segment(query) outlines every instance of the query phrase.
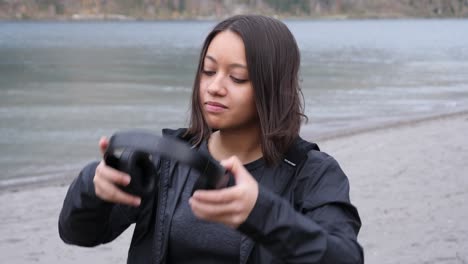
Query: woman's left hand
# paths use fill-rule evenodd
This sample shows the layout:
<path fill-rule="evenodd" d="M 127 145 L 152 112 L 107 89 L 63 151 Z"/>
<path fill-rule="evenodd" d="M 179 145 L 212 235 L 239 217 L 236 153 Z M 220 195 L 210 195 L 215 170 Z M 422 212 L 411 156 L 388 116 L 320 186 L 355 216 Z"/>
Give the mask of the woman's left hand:
<path fill-rule="evenodd" d="M 197 190 L 189 200 L 193 213 L 199 218 L 204 220 L 222 223 L 233 228 L 236 228 L 245 221 L 254 207 L 258 196 L 259 189 L 258 184 L 251 174 L 247 171 L 238 158 L 234 156 L 226 160 L 221 161 L 221 165 L 233 174 L 236 184 L 235 186 L 217 190 Z"/>

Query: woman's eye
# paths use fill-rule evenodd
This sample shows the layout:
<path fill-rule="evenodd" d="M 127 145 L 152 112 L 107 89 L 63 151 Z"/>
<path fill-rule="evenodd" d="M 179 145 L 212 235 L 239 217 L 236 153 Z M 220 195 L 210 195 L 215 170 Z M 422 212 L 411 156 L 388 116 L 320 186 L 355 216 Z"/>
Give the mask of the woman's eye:
<path fill-rule="evenodd" d="M 231 80 L 232 78 L 233 82 L 241 84 L 246 82 L 249 80 L 243 79 L 239 79 L 232 76 L 231 75 Z"/>
<path fill-rule="evenodd" d="M 216 72 L 215 71 L 203 70 L 202 69 L 202 73 L 208 76 L 213 76 Z"/>

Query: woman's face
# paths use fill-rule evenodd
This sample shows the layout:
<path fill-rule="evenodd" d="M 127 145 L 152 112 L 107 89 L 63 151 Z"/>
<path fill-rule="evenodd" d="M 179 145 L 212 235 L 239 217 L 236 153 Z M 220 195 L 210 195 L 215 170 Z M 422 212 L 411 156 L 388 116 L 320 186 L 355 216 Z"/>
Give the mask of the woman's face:
<path fill-rule="evenodd" d="M 204 117 L 209 127 L 216 129 L 248 129 L 253 126 L 258 126 L 253 87 L 249 78 L 243 41 L 237 34 L 230 31 L 224 31 L 217 34 L 210 44 L 203 62 L 203 66 L 200 78 L 200 102 L 203 112 Z"/>

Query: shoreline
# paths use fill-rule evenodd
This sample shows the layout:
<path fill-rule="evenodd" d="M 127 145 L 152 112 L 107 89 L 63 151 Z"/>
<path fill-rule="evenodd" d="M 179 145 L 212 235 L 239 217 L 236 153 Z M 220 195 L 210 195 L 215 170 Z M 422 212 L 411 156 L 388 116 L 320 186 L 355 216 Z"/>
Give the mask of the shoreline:
<path fill-rule="evenodd" d="M 403 120 L 386 122 L 379 124 L 370 125 L 339 131 L 328 133 L 324 135 L 311 136 L 306 133 L 300 135 L 305 139 L 315 142 L 324 142 L 353 136 L 363 134 L 375 132 L 390 129 L 396 129 L 416 125 L 421 123 L 434 121 L 458 117 L 459 116 L 468 115 L 468 109 L 453 112 L 441 113 Z M 26 177 L 18 179 L 8 179 L 4 180 L 0 179 L 0 194 L 3 192 L 17 192 L 26 189 L 30 189 L 55 186 L 68 186 L 80 171 L 71 170 L 69 174 L 65 172 L 61 173 L 57 173 L 53 176 L 38 176 Z M 71 175 L 67 177 L 64 177 L 65 174 Z"/>
<path fill-rule="evenodd" d="M 224 17 L 218 18 L 213 17 L 173 18 L 156 18 L 158 19 L 136 18 L 130 17 L 123 19 L 75 19 L 70 17 L 68 18 L 34 18 L 26 19 L 4 18 L 0 18 L 0 22 L 13 23 L 11 22 L 22 23 L 36 23 L 40 22 L 49 23 L 59 22 L 76 23 L 94 23 L 96 22 L 109 23 L 148 22 L 190 22 L 194 21 L 201 22 L 217 22 L 225 18 Z M 385 16 L 379 17 L 371 16 L 367 17 L 341 16 L 306 17 L 289 17 L 275 17 L 283 21 L 360 21 L 385 20 L 389 21 L 408 20 L 467 20 L 468 16 L 464 17 L 451 16 L 443 17 L 429 16 L 425 17 L 407 16 Z"/>
<path fill-rule="evenodd" d="M 432 115 L 428 115 L 414 118 L 406 119 L 395 121 L 391 121 L 380 124 L 371 125 L 358 127 L 354 129 L 350 129 L 345 131 L 339 131 L 331 133 L 327 135 L 319 135 L 314 137 L 314 141 L 325 141 L 362 134 L 377 131 L 389 129 L 393 128 L 397 128 L 416 125 L 421 123 L 434 121 L 466 115 L 468 115 L 468 109 L 452 112 L 440 113 Z M 308 139 L 310 137 L 304 136 Z"/>

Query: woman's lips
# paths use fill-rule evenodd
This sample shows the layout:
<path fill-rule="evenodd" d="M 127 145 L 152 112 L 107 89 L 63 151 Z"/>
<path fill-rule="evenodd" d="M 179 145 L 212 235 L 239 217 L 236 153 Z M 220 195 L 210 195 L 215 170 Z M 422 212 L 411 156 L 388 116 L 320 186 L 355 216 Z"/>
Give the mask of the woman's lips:
<path fill-rule="evenodd" d="M 210 101 L 205 103 L 205 108 L 207 112 L 215 113 L 219 113 L 225 111 L 227 108 L 228 107 L 224 105 L 216 102 L 212 102 Z"/>

